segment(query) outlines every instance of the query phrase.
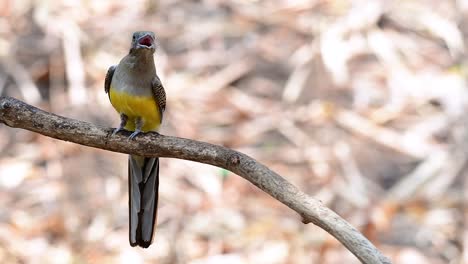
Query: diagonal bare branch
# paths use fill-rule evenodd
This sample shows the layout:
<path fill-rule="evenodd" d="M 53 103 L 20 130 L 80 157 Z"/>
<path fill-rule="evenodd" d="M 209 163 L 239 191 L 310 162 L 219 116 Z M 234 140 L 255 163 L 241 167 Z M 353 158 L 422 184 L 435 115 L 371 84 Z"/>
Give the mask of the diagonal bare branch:
<path fill-rule="evenodd" d="M 247 155 L 228 148 L 203 142 L 187 139 L 161 135 L 153 132 L 139 136 L 131 141 L 126 140 L 130 133 L 124 132 L 111 137 L 113 129 L 96 126 L 86 122 L 70 119 L 46 112 L 16 99 L 9 97 L 0 97 L 0 122 L 12 127 L 26 129 L 50 137 L 83 145 L 116 152 L 140 155 L 184 159 L 209 164 L 229 170 L 244 178 L 279 201 L 298 213 L 303 219 L 303 223 L 312 223 L 322 228 L 336 238 L 358 258 L 362 263 L 391 263 L 378 249 L 357 230 L 331 210 L 326 207 L 319 201 L 307 195 L 276 173 Z"/>

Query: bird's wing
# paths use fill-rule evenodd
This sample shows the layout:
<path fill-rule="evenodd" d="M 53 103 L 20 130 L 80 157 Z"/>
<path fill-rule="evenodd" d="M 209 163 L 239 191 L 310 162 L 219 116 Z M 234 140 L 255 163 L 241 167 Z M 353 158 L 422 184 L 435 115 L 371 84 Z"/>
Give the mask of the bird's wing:
<path fill-rule="evenodd" d="M 110 95 L 109 93 L 112 80 L 113 76 L 113 75 L 115 71 L 116 65 L 112 66 L 108 69 L 105 79 L 105 83 L 104 88 L 105 88 L 105 92 Z"/>
<path fill-rule="evenodd" d="M 166 106 L 166 94 L 163 86 L 158 76 L 156 75 L 153 79 L 151 85 L 153 96 L 157 102 L 159 111 L 161 116 L 161 121 L 162 123 L 163 114 L 165 110 Z"/>

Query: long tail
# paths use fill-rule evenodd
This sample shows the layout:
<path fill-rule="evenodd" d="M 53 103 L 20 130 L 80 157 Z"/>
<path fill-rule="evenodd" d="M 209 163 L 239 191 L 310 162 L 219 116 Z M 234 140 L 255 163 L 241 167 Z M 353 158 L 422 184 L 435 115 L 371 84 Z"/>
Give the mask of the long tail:
<path fill-rule="evenodd" d="M 129 240 L 131 246 L 139 246 L 145 248 L 149 247 L 152 241 L 157 214 L 159 177 L 159 158 L 147 158 L 133 155 L 129 155 L 129 170 L 128 174 L 129 190 Z"/>

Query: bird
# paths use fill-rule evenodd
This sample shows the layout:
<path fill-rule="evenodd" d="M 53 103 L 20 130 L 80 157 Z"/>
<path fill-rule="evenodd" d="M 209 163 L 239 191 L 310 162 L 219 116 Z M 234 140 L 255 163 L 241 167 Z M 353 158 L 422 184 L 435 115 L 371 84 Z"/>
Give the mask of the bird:
<path fill-rule="evenodd" d="M 154 32 L 148 31 L 138 31 L 133 33 L 129 53 L 116 65 L 110 67 L 107 72 L 104 86 L 111 103 L 120 116 L 120 126 L 113 131 L 112 136 L 123 130 L 133 131 L 127 140 L 132 140 L 141 133 L 152 131 L 159 131 L 166 105 L 166 94 L 160 79 L 157 74 L 154 59 L 154 54 L 156 49 L 155 36 Z M 132 247 L 139 246 L 147 249 L 152 243 L 157 216 L 159 177 L 159 157 L 146 157 L 134 155 L 129 155 L 128 160 L 129 215 L 129 242 Z"/>

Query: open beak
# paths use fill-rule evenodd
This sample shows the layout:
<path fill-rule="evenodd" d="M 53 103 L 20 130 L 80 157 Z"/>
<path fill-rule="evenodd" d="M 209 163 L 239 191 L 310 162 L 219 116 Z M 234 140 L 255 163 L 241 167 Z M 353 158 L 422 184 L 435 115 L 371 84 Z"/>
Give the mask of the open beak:
<path fill-rule="evenodd" d="M 145 48 L 149 49 L 154 48 L 154 40 L 151 35 L 147 34 L 138 39 L 138 47 Z"/>

